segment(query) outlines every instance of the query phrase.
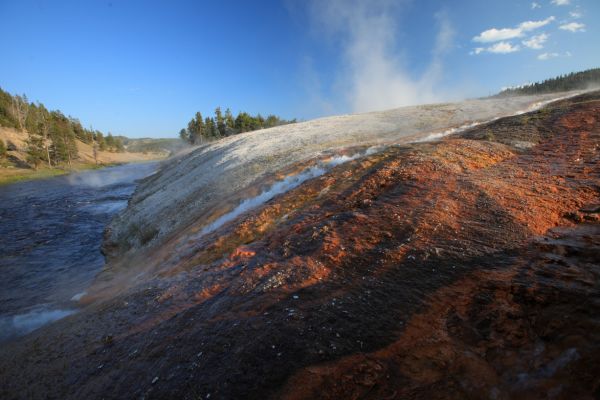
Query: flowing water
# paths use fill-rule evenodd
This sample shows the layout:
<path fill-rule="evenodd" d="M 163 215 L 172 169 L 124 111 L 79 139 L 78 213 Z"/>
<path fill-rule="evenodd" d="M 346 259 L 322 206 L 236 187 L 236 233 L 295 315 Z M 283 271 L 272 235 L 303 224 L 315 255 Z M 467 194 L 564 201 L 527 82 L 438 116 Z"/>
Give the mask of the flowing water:
<path fill-rule="evenodd" d="M 157 163 L 127 165 L 77 173 L 49 179 L 12 184 L 0 187 L 0 342 L 25 334 L 45 324 L 64 317 L 77 311 L 77 303 L 105 262 L 100 250 L 104 228 L 114 214 L 123 209 L 134 190 L 137 180 L 154 173 Z"/>

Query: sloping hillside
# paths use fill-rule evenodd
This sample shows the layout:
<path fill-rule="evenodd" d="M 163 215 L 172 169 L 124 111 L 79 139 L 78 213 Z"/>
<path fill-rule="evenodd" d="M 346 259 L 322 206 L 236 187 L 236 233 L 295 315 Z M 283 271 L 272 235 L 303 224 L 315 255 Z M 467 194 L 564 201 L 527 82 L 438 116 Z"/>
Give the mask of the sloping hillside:
<path fill-rule="evenodd" d="M 84 310 L 0 349 L 0 398 L 92 398 L 347 399 L 466 399 L 549 399 L 594 398 L 599 389 L 600 331 L 600 285 L 600 91 L 555 103 L 537 112 L 496 120 L 434 142 L 394 145 L 338 165 L 213 230 L 204 233 L 205 219 L 190 220 L 188 229 L 128 260 L 114 260 L 83 301 L 88 305 Z M 166 182 L 156 177 L 145 180 L 145 192 Z M 187 163 L 208 153 L 201 149 L 173 165 Z M 308 168 L 302 160 L 284 169 L 283 174 Z"/>
<path fill-rule="evenodd" d="M 66 172 L 67 166 L 60 166 L 60 168 L 48 169 L 44 164 L 40 165 L 41 171 L 34 171 L 28 162 L 27 157 L 27 142 L 28 136 L 27 132 L 20 131 L 14 128 L 0 127 L 0 140 L 4 141 L 8 148 L 7 159 L 0 166 L 0 180 L 6 180 L 10 181 L 34 175 L 44 176 Z M 76 169 L 84 167 L 96 166 L 96 160 L 99 165 L 106 165 L 133 162 L 145 161 L 164 158 L 168 156 L 169 152 L 131 152 L 127 151 L 123 152 L 98 151 L 95 159 L 93 146 L 76 139 L 76 144 L 78 157 L 73 163 L 72 168 Z"/>
<path fill-rule="evenodd" d="M 543 81 L 506 89 L 497 94 L 498 97 L 506 97 L 520 95 L 531 95 L 573 90 L 587 90 L 595 88 L 600 88 L 600 68 L 595 68 L 587 70 L 568 74 L 548 79 Z"/>
<path fill-rule="evenodd" d="M 335 116 L 236 135 L 199 148 L 189 155 L 176 158 L 166 164 L 161 172 L 140 185 L 127 210 L 113 221 L 109 229 L 105 249 L 110 256 L 121 255 L 130 249 L 158 243 L 193 222 L 200 221 L 208 225 L 235 209 L 244 199 L 256 196 L 292 172 L 285 169 L 301 162 L 314 165 L 320 160 L 321 164 L 329 158 L 342 155 L 351 156 L 354 152 L 365 151 L 367 147 L 411 142 L 454 132 L 459 128 L 534 108 L 547 101 L 566 94 L 539 95 L 502 99 L 469 100 L 459 103 L 416 106 L 363 114 Z"/>

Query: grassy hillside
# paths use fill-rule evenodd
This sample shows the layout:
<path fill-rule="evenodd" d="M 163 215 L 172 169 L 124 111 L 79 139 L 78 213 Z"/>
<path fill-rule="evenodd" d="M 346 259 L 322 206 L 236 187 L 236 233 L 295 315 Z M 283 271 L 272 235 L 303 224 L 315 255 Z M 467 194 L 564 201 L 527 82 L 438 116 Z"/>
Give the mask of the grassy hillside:
<path fill-rule="evenodd" d="M 97 130 L 85 128 L 78 119 L 64 114 L 58 110 L 48 110 L 42 103 L 29 101 L 26 95 L 13 95 L 0 89 L 0 183 L 56 175 L 79 169 L 95 168 L 105 165 L 142 161 L 167 157 L 173 150 L 174 146 L 171 139 L 164 142 L 160 140 L 148 139 L 142 145 L 126 147 L 124 141 L 131 142 L 125 137 L 113 136 L 110 132 L 106 134 Z"/>
<path fill-rule="evenodd" d="M 0 141 L 5 144 L 7 150 L 6 155 L 0 158 L 0 184 L 9 183 L 24 180 L 40 178 L 64 174 L 74 170 L 88 169 L 117 164 L 133 162 L 139 162 L 163 158 L 169 155 L 169 151 L 150 151 L 145 153 L 128 151 L 120 152 L 97 149 L 95 159 L 93 145 L 75 138 L 76 153 L 77 155 L 70 165 L 62 163 L 51 167 L 44 163 L 39 164 L 37 168 L 33 168 L 28 159 L 28 132 L 19 130 L 14 128 L 0 127 Z"/>

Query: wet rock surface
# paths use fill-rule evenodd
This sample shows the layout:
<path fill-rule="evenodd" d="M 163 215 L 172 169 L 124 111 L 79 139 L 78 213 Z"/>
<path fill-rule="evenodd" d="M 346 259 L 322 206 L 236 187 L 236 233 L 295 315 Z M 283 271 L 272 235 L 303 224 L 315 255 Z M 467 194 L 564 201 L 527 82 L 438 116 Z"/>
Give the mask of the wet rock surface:
<path fill-rule="evenodd" d="M 538 95 L 500 98 L 473 99 L 455 103 L 421 105 L 361 114 L 334 116 L 236 135 L 198 147 L 190 153 L 163 163 L 161 171 L 140 184 L 127 209 L 113 220 L 106 234 L 104 252 L 113 261 L 139 249 L 162 245 L 182 228 L 197 220 L 214 220 L 259 188 L 269 177 L 302 162 L 318 158 L 331 151 L 339 152 L 350 146 L 369 146 L 394 143 L 406 143 L 459 128 L 465 125 L 532 110 L 553 99 L 574 95 L 580 92 L 565 92 Z"/>
<path fill-rule="evenodd" d="M 596 205 L 600 204 L 600 93 L 592 93 L 554 104 L 538 112 L 499 120 L 438 142 L 396 146 L 340 165 L 208 234 L 197 236 L 207 221 L 195 220 L 157 247 L 132 260 L 108 267 L 104 280 L 91 290 L 87 309 L 0 349 L 0 398 L 245 398 L 334 399 L 595 398 L 600 394 L 600 282 L 600 227 Z M 120 292 L 110 289 L 125 281 Z M 145 273 L 143 281 L 130 278 Z"/>

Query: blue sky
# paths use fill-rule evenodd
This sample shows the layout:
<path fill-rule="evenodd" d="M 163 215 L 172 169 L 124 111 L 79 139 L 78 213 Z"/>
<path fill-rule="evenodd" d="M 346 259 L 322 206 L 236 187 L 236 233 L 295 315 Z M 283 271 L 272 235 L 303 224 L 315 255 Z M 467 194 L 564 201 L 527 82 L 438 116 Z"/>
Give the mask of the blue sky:
<path fill-rule="evenodd" d="M 569 72 L 600 66 L 600 27 L 600 0 L 556 0 L 520 1 L 349 0 L 166 1 L 54 1 L 0 0 L 0 35 L 3 39 L 0 87 L 12 93 L 24 93 L 49 107 L 79 118 L 85 126 L 133 137 L 174 137 L 196 111 L 211 113 L 217 105 L 255 113 L 274 113 L 287 118 L 308 119 L 325 115 L 366 111 L 419 103 L 445 101 L 491 94 L 505 86 L 516 85 Z"/>

